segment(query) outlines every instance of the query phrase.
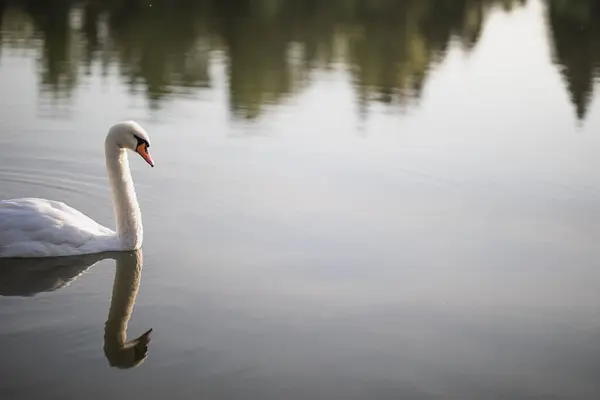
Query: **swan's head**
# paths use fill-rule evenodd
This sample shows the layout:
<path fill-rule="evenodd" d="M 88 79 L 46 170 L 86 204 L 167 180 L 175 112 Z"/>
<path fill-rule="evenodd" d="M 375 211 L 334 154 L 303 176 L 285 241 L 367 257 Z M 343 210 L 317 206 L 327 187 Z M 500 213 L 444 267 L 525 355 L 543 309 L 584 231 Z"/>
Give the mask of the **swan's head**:
<path fill-rule="evenodd" d="M 111 142 L 119 148 L 123 148 L 131 150 L 139 154 L 150 166 L 154 167 L 154 163 L 149 153 L 150 141 L 149 137 L 145 130 L 140 125 L 134 121 L 125 121 L 114 125 L 110 128 L 106 143 Z"/>

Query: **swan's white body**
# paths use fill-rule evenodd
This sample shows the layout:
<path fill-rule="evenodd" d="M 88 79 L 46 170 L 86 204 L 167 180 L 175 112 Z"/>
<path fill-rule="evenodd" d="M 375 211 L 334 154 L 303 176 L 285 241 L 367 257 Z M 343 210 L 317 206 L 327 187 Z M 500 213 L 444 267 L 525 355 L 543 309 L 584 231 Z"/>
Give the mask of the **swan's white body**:
<path fill-rule="evenodd" d="M 143 234 L 141 215 L 130 172 L 126 149 L 137 151 L 153 167 L 153 163 L 147 151 L 149 140 L 145 131 L 135 122 L 130 121 L 113 125 L 106 138 L 105 145 L 106 165 L 113 198 L 114 211 L 117 228 L 116 232 L 99 224 L 79 211 L 60 202 L 35 198 L 12 199 L 0 201 L 0 258 L 13 257 L 46 257 L 69 256 L 112 251 L 125 251 L 138 249 L 142 246 Z"/>
<path fill-rule="evenodd" d="M 4 257 L 36 257 L 67 256 L 119 250 L 119 244 L 115 232 L 101 225 L 75 209 L 61 202 L 35 198 L 20 199 L 0 201 L 0 254 Z"/>

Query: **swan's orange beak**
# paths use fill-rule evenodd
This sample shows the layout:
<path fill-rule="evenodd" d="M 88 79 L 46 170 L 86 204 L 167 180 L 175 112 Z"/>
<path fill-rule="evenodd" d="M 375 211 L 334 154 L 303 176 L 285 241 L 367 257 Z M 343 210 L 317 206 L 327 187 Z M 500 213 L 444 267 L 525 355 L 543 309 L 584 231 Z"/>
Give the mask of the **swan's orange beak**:
<path fill-rule="evenodd" d="M 154 167 L 154 163 L 148 151 L 148 147 L 146 143 L 141 143 L 141 144 L 137 146 L 136 151 L 151 167 Z"/>

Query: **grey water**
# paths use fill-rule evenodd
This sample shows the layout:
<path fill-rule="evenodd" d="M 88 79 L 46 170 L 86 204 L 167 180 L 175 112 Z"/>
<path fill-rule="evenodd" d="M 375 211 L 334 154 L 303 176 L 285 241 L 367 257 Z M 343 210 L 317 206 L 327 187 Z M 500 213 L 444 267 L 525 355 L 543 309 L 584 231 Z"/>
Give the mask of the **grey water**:
<path fill-rule="evenodd" d="M 290 0 L 54 1 L 0 0 L 0 198 L 37 197 L 63 201 L 107 226 L 115 227 L 104 162 L 103 139 L 111 123 L 133 118 L 148 130 L 155 167 L 129 156 L 144 223 L 144 244 L 140 254 L 102 255 L 63 260 L 0 262 L 0 399 L 198 399 L 600 399 L 600 131 L 600 6 L 594 1 L 522 0 L 294 1 Z M 142 340 L 151 328 L 149 344 Z"/>

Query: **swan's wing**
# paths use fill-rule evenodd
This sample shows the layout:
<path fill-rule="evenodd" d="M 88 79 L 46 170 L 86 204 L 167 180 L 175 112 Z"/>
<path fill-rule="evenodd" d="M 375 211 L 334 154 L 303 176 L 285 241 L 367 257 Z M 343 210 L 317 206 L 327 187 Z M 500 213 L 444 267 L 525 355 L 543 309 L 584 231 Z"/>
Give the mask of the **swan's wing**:
<path fill-rule="evenodd" d="M 0 201 L 0 257 L 43 257 L 81 254 L 89 251 L 97 240 L 104 237 L 109 238 L 114 236 L 114 232 L 100 225 L 85 215 L 61 202 L 32 198 Z"/>

